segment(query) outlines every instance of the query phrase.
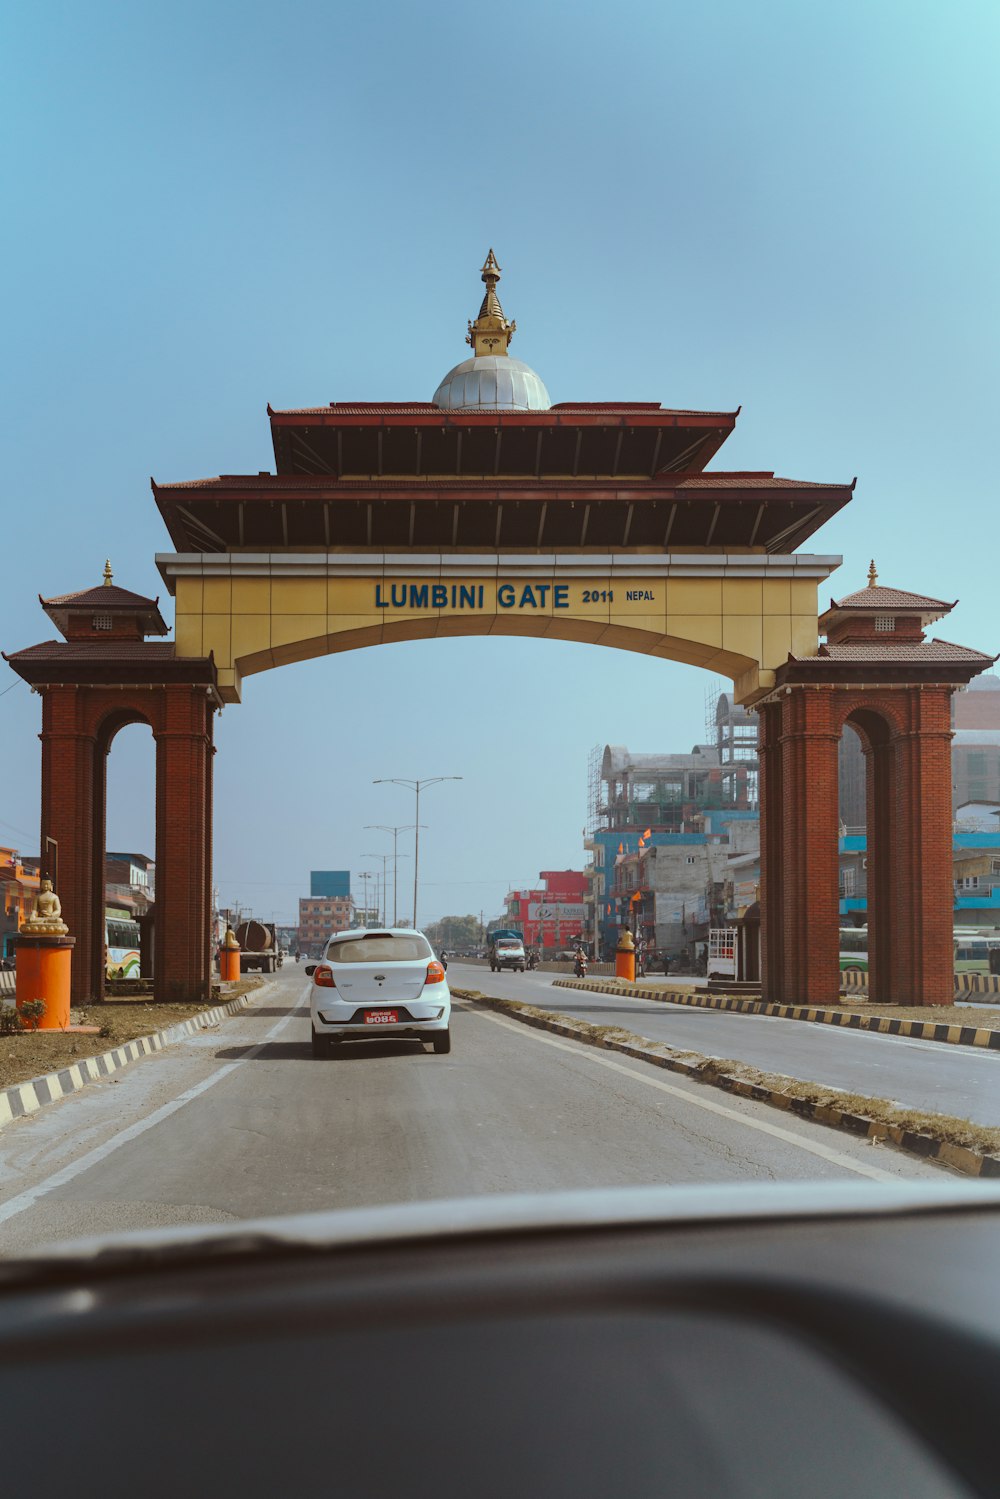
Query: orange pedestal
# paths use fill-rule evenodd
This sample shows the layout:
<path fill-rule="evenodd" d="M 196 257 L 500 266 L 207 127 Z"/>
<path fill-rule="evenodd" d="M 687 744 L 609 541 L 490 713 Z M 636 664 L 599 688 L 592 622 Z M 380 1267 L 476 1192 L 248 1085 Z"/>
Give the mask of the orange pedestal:
<path fill-rule="evenodd" d="M 240 979 L 240 948 L 221 947 L 219 953 L 220 979 L 224 982 L 230 982 Z"/>
<path fill-rule="evenodd" d="M 45 1003 L 45 1012 L 37 1022 L 37 1028 L 43 1030 L 67 1030 L 70 1024 L 71 984 L 71 958 L 75 939 L 70 936 L 20 934 L 16 940 L 16 1003 L 19 1011 L 24 1003 L 42 999 Z"/>
<path fill-rule="evenodd" d="M 616 952 L 616 977 L 631 982 L 635 981 L 635 951 L 634 942 L 630 932 L 626 931 L 621 935 Z"/>

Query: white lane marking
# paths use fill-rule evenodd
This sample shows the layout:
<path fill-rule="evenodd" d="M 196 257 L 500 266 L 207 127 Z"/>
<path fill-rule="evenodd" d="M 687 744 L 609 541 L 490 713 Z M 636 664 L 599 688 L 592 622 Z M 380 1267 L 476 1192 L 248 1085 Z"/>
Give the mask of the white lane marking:
<path fill-rule="evenodd" d="M 473 1013 L 520 1034 L 610 1069 L 674 1097 L 686 1103 L 721 1116 L 733 1122 L 774 1137 L 838 1166 L 874 1180 L 885 1181 L 897 1180 L 896 1176 L 877 1167 L 859 1163 L 826 1145 L 808 1140 L 767 1121 L 756 1119 L 708 1099 L 695 1097 L 689 1092 L 601 1055 L 586 1044 L 563 1041 L 541 1033 L 534 1028 L 476 1008 Z"/>
<path fill-rule="evenodd" d="M 958 1043 L 944 1043 L 917 1037 L 906 1037 L 876 1030 L 811 1022 L 804 1022 L 813 1025 L 812 1039 L 829 1040 L 852 1037 L 861 1042 L 876 1041 L 935 1054 L 943 1061 L 974 1059 L 989 1062 L 1000 1062 L 1000 1051 Z M 606 1002 L 597 1007 L 609 1012 L 641 1005 L 650 1015 L 670 1011 L 673 1016 L 704 1020 L 712 1016 L 785 1025 L 800 1025 L 804 1023 L 790 1017 L 766 1015 L 650 1000 L 637 996 L 603 994 L 599 991 L 576 991 L 590 994 Z M 562 1013 L 571 1013 L 575 1002 L 563 1000 Z M 948 1044 L 952 1050 L 942 1056 L 942 1048 Z M 558 995 L 550 1002 L 557 1005 L 560 1001 Z M 948 1024 L 962 1024 L 956 1020 Z M 577 1008 L 583 1007 L 576 1001 Z"/>
<path fill-rule="evenodd" d="M 43 1197 L 65 1185 L 121 1148 L 165 1120 L 259 1054 L 284 1027 L 302 1011 L 303 997 L 301 995 L 294 1008 L 273 1025 L 262 1041 L 250 1048 L 243 1057 L 228 1063 L 203 1081 L 187 1090 L 143 1119 L 119 1132 L 104 1143 L 37 1184 L 0 1205 L 0 1224 L 32 1207 Z"/>

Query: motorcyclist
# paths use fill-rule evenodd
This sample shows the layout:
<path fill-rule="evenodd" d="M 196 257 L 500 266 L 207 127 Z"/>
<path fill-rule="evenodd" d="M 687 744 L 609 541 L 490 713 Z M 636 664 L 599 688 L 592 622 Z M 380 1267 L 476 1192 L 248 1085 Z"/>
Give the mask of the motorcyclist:
<path fill-rule="evenodd" d="M 585 950 L 581 944 L 576 950 L 574 965 L 574 974 L 578 977 L 586 977 L 587 973 L 587 956 Z"/>

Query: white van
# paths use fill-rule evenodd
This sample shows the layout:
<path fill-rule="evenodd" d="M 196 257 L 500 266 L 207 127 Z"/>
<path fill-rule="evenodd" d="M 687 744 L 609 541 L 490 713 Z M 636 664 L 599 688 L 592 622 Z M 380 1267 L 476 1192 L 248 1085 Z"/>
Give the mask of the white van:
<path fill-rule="evenodd" d="M 522 938 L 514 936 L 498 936 L 490 949 L 490 966 L 492 971 L 510 970 L 524 972 L 526 965 L 526 954 Z"/>

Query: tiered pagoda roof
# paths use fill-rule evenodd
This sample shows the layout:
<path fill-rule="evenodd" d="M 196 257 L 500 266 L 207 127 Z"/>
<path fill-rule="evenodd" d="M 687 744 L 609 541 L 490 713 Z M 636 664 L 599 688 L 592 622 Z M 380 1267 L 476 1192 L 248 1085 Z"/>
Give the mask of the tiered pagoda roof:
<path fill-rule="evenodd" d="M 874 561 L 870 564 L 868 586 L 833 602 L 819 620 L 819 629 L 829 637 L 814 656 L 791 656 L 776 674 L 777 686 L 805 681 L 853 682 L 866 679 L 866 674 L 879 683 L 944 680 L 950 683 L 965 683 L 999 659 L 958 644 L 937 639 L 925 640 L 924 627 L 948 615 L 956 605 L 921 594 L 879 585 Z"/>
<path fill-rule="evenodd" d="M 267 406 L 276 471 L 151 485 L 175 549 L 187 553 L 299 550 L 474 551 L 738 548 L 791 553 L 849 501 L 854 484 L 799 481 L 764 471 L 705 471 L 737 423 L 738 411 L 694 411 L 632 401 L 551 404 L 540 376 L 507 353 L 516 324 L 507 321 L 495 290 L 501 271 L 492 249 L 480 273 L 487 292 L 468 336 L 474 354 L 446 374 L 431 402 L 342 402 L 280 410 Z"/>

